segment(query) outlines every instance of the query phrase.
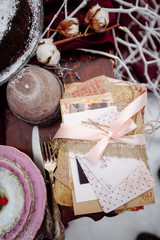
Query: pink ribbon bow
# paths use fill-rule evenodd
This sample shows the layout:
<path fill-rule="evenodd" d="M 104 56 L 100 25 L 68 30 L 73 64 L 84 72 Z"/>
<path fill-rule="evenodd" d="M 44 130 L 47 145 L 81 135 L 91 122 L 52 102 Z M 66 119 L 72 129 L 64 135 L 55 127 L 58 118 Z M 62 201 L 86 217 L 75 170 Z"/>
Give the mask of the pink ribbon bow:
<path fill-rule="evenodd" d="M 145 139 L 143 134 L 138 134 L 126 136 L 126 134 L 127 134 L 136 128 L 137 126 L 130 118 L 143 108 L 145 106 L 147 99 L 147 93 L 145 92 L 137 98 L 126 107 L 118 116 L 109 129 L 108 132 L 103 131 L 99 129 L 95 129 L 83 126 L 84 125 L 73 125 L 61 124 L 61 126 L 57 132 L 54 138 L 61 138 L 74 139 L 94 141 L 98 142 L 90 149 L 90 150 L 85 156 L 92 162 L 97 162 L 103 154 L 105 150 L 105 149 L 109 142 L 114 143 L 119 142 L 119 143 L 135 145 L 140 145 L 145 144 Z"/>

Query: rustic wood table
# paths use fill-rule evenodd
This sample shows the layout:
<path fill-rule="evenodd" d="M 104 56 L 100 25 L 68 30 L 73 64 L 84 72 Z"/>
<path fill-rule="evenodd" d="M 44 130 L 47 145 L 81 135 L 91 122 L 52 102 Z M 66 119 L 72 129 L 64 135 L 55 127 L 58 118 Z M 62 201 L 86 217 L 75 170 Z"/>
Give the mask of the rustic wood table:
<path fill-rule="evenodd" d="M 74 50 L 70 53 L 63 53 L 61 60 L 60 65 L 64 73 L 60 77 L 58 70 L 51 70 L 58 75 L 64 85 L 68 83 L 81 81 L 85 81 L 91 78 L 101 75 L 105 75 L 109 77 L 113 77 L 113 62 L 105 57 L 98 55 L 94 55 L 90 53 L 86 53 L 79 51 Z M 32 135 L 32 131 L 33 125 L 27 123 L 21 120 L 14 115 L 10 110 L 7 104 L 6 95 L 6 89 L 7 83 L 0 87 L 0 94 L 1 98 L 0 105 L 0 144 L 14 147 L 25 153 L 32 159 L 32 141 L 31 143 Z M 72 220 L 84 216 L 74 216 L 73 209 L 70 207 L 59 206 L 61 213 L 61 218 L 63 223 L 65 227 L 67 227 L 67 223 Z M 53 137 L 58 129 L 61 121 L 61 117 L 57 121 L 45 126 L 39 126 L 40 137 L 49 134 Z M 86 215 L 97 221 L 101 219 L 104 215 L 104 213 L 97 213 Z M 115 216 L 114 212 L 113 212 L 105 216 Z M 43 229 L 43 223 L 41 229 Z"/>

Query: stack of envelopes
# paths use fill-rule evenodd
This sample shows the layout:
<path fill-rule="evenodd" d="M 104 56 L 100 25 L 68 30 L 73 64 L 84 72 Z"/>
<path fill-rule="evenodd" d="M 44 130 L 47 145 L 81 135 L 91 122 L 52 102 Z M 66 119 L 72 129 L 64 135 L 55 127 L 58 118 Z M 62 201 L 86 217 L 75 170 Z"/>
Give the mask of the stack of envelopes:
<path fill-rule="evenodd" d="M 75 215 L 102 212 L 108 213 L 112 211 L 119 212 L 127 210 L 138 210 L 143 208 L 143 206 L 154 203 L 154 196 L 153 189 L 155 182 L 150 172 L 148 165 L 144 133 L 144 112 L 147 96 L 146 89 L 139 84 L 135 84 L 102 76 L 99 76 L 82 83 L 74 83 L 67 85 L 61 103 L 62 122 L 61 126 L 53 140 L 53 148 L 58 148 L 58 158 L 57 169 L 55 173 L 55 178 L 54 193 L 57 204 L 73 207 Z"/>

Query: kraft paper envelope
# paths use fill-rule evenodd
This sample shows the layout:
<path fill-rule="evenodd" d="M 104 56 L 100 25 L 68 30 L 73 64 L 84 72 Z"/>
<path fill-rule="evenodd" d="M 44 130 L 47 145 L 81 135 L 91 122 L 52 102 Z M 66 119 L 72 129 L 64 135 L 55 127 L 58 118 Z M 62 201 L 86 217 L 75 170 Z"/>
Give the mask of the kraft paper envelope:
<path fill-rule="evenodd" d="M 94 213 L 103 212 L 103 211 L 98 201 L 98 200 L 87 201 L 85 202 L 76 202 L 74 189 L 72 192 L 72 196 L 73 204 L 74 214 L 77 215 L 87 214 Z"/>

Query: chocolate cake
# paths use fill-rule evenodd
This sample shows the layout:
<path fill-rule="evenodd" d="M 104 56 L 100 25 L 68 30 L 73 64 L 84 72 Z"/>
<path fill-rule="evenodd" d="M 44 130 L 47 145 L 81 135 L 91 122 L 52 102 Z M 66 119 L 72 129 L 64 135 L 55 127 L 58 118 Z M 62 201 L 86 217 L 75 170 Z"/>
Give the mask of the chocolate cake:
<path fill-rule="evenodd" d="M 1 0 L 0 3 L 0 51 L 1 55 L 0 62 L 0 72 L 2 71 L 11 64 L 14 63 L 19 56 L 22 52 L 29 34 L 31 14 L 30 8 L 28 2 L 28 0 Z"/>

